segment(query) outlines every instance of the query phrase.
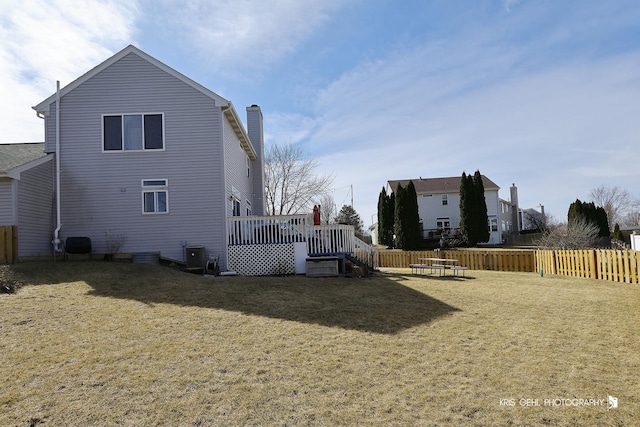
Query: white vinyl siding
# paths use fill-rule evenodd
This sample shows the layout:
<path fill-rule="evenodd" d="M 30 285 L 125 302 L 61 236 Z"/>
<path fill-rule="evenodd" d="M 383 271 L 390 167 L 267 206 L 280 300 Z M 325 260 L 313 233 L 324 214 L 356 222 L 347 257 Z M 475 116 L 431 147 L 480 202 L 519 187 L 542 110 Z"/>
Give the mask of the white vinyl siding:
<path fill-rule="evenodd" d="M 14 211 L 15 207 L 13 199 L 14 190 L 13 185 L 13 180 L 6 178 L 0 178 L 0 225 L 16 225 L 14 222 Z"/>
<path fill-rule="evenodd" d="M 61 172 L 62 224 L 61 237 L 76 236 L 90 237 L 96 253 L 105 253 L 106 231 L 125 235 L 126 240 L 121 250 L 128 253 L 160 251 L 163 257 L 182 260 L 184 253 L 181 242 L 205 246 L 206 253 L 223 256 L 225 248 L 225 213 L 223 177 L 222 125 L 223 115 L 219 106 L 209 97 L 136 55 L 131 53 L 91 78 L 63 97 L 61 113 Z M 106 115 L 151 114 L 162 111 L 164 149 L 141 150 L 104 154 L 102 117 Z M 143 215 L 141 181 L 159 177 L 166 180 L 170 191 L 167 213 Z M 221 268 L 226 268 L 226 258 L 221 256 Z M 243 159 L 240 165 L 244 174 L 245 164 Z"/>
<path fill-rule="evenodd" d="M 223 121 L 223 134 L 225 149 L 225 170 L 228 207 L 227 216 L 239 216 L 244 214 L 247 210 L 246 201 L 253 198 L 253 192 L 252 179 L 247 176 L 247 154 L 241 146 L 236 134 L 228 120 L 224 116 Z"/>
<path fill-rule="evenodd" d="M 18 255 L 22 257 L 39 256 L 48 256 L 52 254 L 52 246 L 51 241 L 56 222 L 54 204 L 54 161 L 50 160 L 21 173 L 20 179 L 17 183 L 17 214 L 19 234 Z"/>

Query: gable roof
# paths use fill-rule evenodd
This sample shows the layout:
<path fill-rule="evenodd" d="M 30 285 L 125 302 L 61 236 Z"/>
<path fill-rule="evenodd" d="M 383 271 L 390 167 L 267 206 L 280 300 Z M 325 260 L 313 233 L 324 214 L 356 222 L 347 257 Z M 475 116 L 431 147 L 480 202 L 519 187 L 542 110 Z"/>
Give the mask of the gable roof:
<path fill-rule="evenodd" d="M 53 156 L 44 152 L 44 143 L 21 143 L 17 144 L 0 144 L 0 177 L 8 177 L 18 179 L 21 172 L 51 159 Z"/>
<path fill-rule="evenodd" d="M 134 54 L 162 70 L 210 98 L 214 100 L 216 105 L 221 106 L 226 116 L 229 120 L 242 146 L 252 160 L 257 157 L 256 152 L 240 119 L 231 101 L 224 98 L 146 53 L 133 45 L 130 45 L 65 86 L 60 91 L 60 96 L 63 97 L 87 81 L 123 58 L 130 54 Z M 32 108 L 38 113 L 44 113 L 49 111 L 50 106 L 56 99 L 56 92 Z"/>
<path fill-rule="evenodd" d="M 459 192 L 461 179 L 461 175 L 456 177 L 426 178 L 395 180 L 388 181 L 391 191 L 395 191 L 399 183 L 404 188 L 412 180 L 417 193 L 455 193 Z M 485 190 L 499 190 L 499 186 L 482 174 L 481 176 L 483 184 Z"/>

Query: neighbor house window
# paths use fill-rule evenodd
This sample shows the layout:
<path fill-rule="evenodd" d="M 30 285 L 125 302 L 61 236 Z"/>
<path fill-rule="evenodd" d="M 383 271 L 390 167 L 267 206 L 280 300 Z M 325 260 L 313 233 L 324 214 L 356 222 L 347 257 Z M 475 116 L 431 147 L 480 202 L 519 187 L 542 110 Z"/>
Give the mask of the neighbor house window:
<path fill-rule="evenodd" d="M 168 213 L 168 181 L 165 179 L 161 179 L 157 180 L 142 180 L 142 194 L 143 214 L 149 214 Z"/>
<path fill-rule="evenodd" d="M 443 205 L 448 205 L 448 197 L 445 193 L 443 196 L 442 194 L 442 205 L 445 206 Z"/>
<path fill-rule="evenodd" d="M 438 231 L 448 231 L 450 228 L 450 220 L 447 218 L 440 218 L 436 220 L 436 224 Z"/>
<path fill-rule="evenodd" d="M 498 219 L 496 218 L 489 218 L 489 230 L 490 232 L 494 232 L 498 231 Z"/>
<path fill-rule="evenodd" d="M 103 115 L 103 151 L 131 151 L 154 150 L 160 150 L 164 149 L 163 113 L 155 113 L 153 114 L 108 115 Z"/>
<path fill-rule="evenodd" d="M 251 216 L 252 214 L 252 209 L 251 202 L 248 200 L 246 200 L 246 206 L 247 206 L 246 210 L 246 214 L 247 216 Z"/>

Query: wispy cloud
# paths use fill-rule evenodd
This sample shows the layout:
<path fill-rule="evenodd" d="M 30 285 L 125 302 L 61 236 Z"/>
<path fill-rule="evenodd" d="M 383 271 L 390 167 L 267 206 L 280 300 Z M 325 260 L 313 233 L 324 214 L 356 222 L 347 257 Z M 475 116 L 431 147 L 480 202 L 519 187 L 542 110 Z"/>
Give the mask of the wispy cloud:
<path fill-rule="evenodd" d="M 503 0 L 503 5 L 504 9 L 508 12 L 512 12 L 511 11 L 512 6 L 513 6 L 520 2 L 520 0 Z"/>
<path fill-rule="evenodd" d="M 112 53 L 132 41 L 136 11 L 135 2 L 117 2 L 54 0 L 47 2 L 32 2 L 12 1 L 0 10 L 0 35 L 3 42 L 0 46 L 0 78 L 6 91 L 5 98 L 13 101 L 0 103 L 0 113 L 4 119 L 0 123 L 0 137 L 3 142 L 16 142 L 42 139 L 42 123 L 35 118 L 35 114 L 30 107 L 55 91 L 55 81 L 60 80 L 63 85 L 73 80 L 106 58 Z"/>
<path fill-rule="evenodd" d="M 283 144 L 290 143 L 297 144 L 306 141 L 312 133 L 317 125 L 315 119 L 304 115 L 293 113 L 273 113 L 269 115 L 269 119 L 265 124 L 264 135 L 266 143 L 274 143 Z"/>
<path fill-rule="evenodd" d="M 266 0 L 262 1 L 240 0 L 192 0 L 177 2 L 167 0 L 158 2 L 154 0 L 155 7 L 149 6 L 149 11 L 160 24 L 166 26 L 168 34 L 180 34 L 182 47 L 186 50 L 194 52 L 215 72 L 238 78 L 247 78 L 256 72 L 264 72 L 270 66 L 292 52 L 302 44 L 335 13 L 347 2 L 326 1 L 314 2 L 303 2 L 296 0 Z M 153 10 L 157 10 L 158 14 L 153 14 Z"/>
<path fill-rule="evenodd" d="M 627 163 L 639 156 L 635 148 L 640 142 L 640 130 L 635 119 L 640 113 L 636 100 L 640 97 L 640 53 L 631 52 L 597 59 L 582 56 L 539 66 L 520 67 L 525 52 L 481 38 L 469 41 L 465 47 L 435 43 L 365 64 L 345 74 L 319 93 L 316 106 L 317 128 L 310 136 L 309 147 L 318 147 L 317 154 L 326 171 L 336 173 L 336 185 L 353 184 L 361 196 L 359 209 L 365 213 L 375 213 L 375 205 L 381 186 L 390 179 L 459 175 L 463 171 L 472 172 L 479 169 L 505 189 L 515 181 L 521 189 L 521 201 L 526 207 L 547 204 L 559 217 L 574 199 L 588 197 L 588 189 L 603 185 L 631 186 L 640 181 L 640 173 Z"/>

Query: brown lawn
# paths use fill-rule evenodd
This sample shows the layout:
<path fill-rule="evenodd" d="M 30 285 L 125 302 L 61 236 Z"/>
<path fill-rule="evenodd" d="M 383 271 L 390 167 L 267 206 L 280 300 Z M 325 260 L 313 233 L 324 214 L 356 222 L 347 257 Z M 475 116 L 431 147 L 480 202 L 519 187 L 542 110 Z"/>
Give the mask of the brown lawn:
<path fill-rule="evenodd" d="M 228 425 L 284 426 L 305 425 L 422 426 L 555 425 L 640 426 L 640 287 L 632 285 L 522 273 L 468 272 L 466 278 L 413 277 L 408 270 L 388 270 L 366 278 L 246 277 L 205 278 L 165 267 L 101 262 L 31 263 L 15 265 L 26 284 L 17 294 L 0 294 L 0 426 L 89 426 L 142 425 L 199 426 Z M 618 408 L 608 409 L 608 396 L 618 398 Z"/>

